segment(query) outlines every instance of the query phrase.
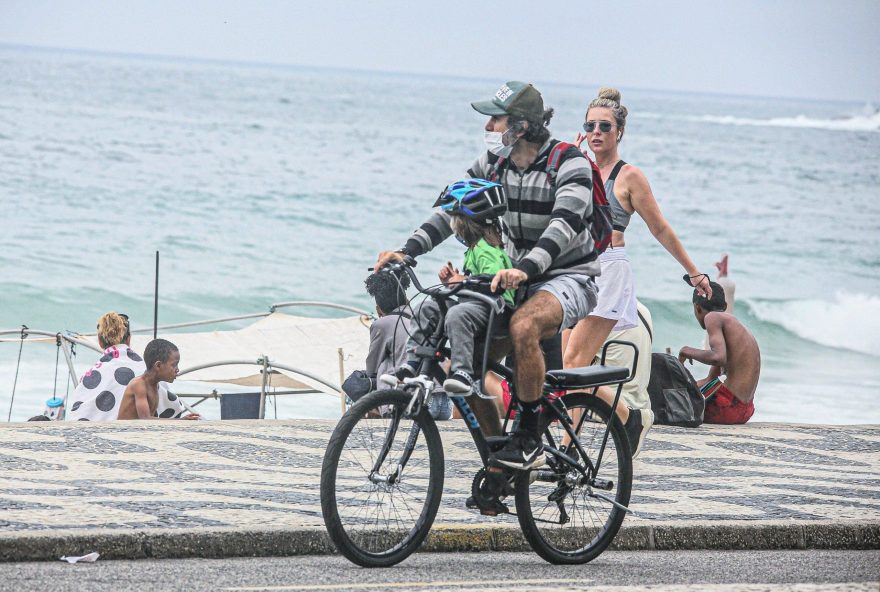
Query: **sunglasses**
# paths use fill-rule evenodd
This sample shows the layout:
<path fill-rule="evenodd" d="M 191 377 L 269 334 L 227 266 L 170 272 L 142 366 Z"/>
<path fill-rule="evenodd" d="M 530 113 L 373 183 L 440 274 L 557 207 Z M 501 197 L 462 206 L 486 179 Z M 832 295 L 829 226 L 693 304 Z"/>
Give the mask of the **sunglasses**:
<path fill-rule="evenodd" d="M 610 132 L 614 124 L 606 121 L 594 122 L 596 121 L 587 121 L 583 126 L 584 131 L 590 133 L 594 132 L 597 125 L 598 125 L 600 131 L 604 133 Z"/>

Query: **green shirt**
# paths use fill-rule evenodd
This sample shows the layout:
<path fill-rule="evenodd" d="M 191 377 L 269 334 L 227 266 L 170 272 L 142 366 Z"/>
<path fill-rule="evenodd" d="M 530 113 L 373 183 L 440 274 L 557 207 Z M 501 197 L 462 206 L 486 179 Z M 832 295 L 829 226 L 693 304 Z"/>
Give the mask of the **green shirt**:
<path fill-rule="evenodd" d="M 513 267 L 510 259 L 503 249 L 491 245 L 484 240 L 486 239 L 482 239 L 473 247 L 468 249 L 465 254 L 465 258 L 463 267 L 466 273 L 473 275 L 487 274 L 494 275 L 499 271 L 503 269 L 508 269 Z M 514 305 L 514 291 L 509 289 L 504 292 L 503 297 L 511 307 Z"/>

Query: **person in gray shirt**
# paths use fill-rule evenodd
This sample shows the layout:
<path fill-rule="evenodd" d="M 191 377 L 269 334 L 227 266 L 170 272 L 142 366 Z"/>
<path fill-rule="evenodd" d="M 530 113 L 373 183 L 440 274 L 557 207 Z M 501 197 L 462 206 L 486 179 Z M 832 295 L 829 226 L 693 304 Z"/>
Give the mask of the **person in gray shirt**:
<path fill-rule="evenodd" d="M 406 361 L 406 345 L 411 331 L 409 326 L 412 315 L 406 295 L 410 282 L 409 276 L 405 274 L 373 273 L 365 281 L 366 290 L 375 300 L 378 319 L 370 326 L 370 344 L 366 361 L 366 373 L 371 382 L 371 391 L 378 389 L 377 378 L 385 374 L 391 374 Z M 435 420 L 449 420 L 452 415 L 452 407 L 447 394 L 438 387 L 432 395 L 429 411 Z"/>
<path fill-rule="evenodd" d="M 405 273 L 399 276 L 389 273 L 372 273 L 365 281 L 366 290 L 375 300 L 378 319 L 370 326 L 370 344 L 366 362 L 366 372 L 376 389 L 376 377 L 391 373 L 405 361 L 405 347 L 408 337 L 408 321 L 411 317 L 405 292 L 411 280 Z"/>

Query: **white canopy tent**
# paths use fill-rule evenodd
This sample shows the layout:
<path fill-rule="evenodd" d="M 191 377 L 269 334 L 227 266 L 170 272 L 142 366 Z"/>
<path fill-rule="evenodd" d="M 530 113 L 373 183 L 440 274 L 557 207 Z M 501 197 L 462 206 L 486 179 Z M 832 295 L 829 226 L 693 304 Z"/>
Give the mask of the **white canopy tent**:
<path fill-rule="evenodd" d="M 183 378 L 188 381 L 223 382 L 242 385 L 259 386 L 262 379 L 259 366 L 241 364 L 209 366 L 214 363 L 230 360 L 252 360 L 255 364 L 260 358 L 267 357 L 271 365 L 282 374 L 272 377 L 272 385 L 293 388 L 309 388 L 331 394 L 338 394 L 339 390 L 321 382 L 336 386 L 341 383 L 341 375 L 364 366 L 369 345 L 369 317 L 353 316 L 332 319 L 303 317 L 274 312 L 242 329 L 235 330 L 183 333 L 159 332 L 158 336 L 173 342 L 179 348 L 181 355 L 181 373 L 191 368 L 207 366 L 187 373 Z M 136 335 L 132 339 L 132 347 L 141 353 L 152 336 Z M 278 367 L 273 364 L 284 365 L 306 373 L 302 374 Z M 343 354 L 343 368 L 340 363 L 340 347 Z M 305 375 L 310 374 L 321 380 L 315 380 Z"/>

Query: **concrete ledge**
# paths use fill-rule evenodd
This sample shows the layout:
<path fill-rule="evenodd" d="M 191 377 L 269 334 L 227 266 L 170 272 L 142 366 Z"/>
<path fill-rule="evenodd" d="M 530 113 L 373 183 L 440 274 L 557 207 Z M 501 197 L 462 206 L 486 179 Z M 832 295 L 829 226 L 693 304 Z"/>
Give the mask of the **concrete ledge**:
<path fill-rule="evenodd" d="M 239 529 L 188 529 L 174 530 L 150 529 L 135 531 L 106 530 L 90 532 L 0 533 L 0 562 L 56 560 L 63 555 L 80 555 L 97 550 L 103 559 L 178 558 L 209 558 L 330 554 L 335 552 L 325 530 L 313 528 L 307 529 L 243 530 Z M 880 549 L 880 524 L 744 524 L 636 525 L 623 527 L 611 545 L 613 550 L 697 550 Z M 530 548 L 517 527 L 438 527 L 433 529 L 421 550 L 431 552 L 526 551 Z"/>

